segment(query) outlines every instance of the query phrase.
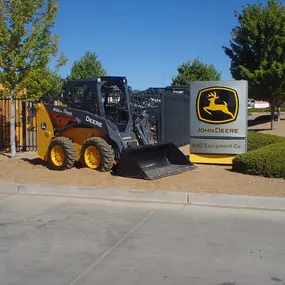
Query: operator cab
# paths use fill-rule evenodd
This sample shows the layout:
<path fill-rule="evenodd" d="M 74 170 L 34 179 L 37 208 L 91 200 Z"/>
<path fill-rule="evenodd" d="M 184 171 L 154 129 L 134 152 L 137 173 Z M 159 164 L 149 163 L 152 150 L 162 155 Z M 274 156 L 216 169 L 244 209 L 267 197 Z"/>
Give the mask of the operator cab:
<path fill-rule="evenodd" d="M 68 81 L 65 88 L 64 101 L 69 107 L 86 111 L 104 118 L 110 121 L 117 126 L 120 132 L 124 132 L 130 120 L 130 111 L 128 94 L 127 81 L 125 77 L 111 77 L 105 76 L 96 78 L 80 80 L 72 80 Z"/>

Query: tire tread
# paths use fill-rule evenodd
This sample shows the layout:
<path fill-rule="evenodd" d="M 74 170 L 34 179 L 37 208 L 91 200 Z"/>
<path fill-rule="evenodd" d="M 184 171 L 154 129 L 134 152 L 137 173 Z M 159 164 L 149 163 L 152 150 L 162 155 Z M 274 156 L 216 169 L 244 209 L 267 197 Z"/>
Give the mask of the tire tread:
<path fill-rule="evenodd" d="M 67 160 L 65 166 L 60 170 L 70 169 L 73 167 L 76 160 L 76 151 L 75 147 L 73 143 L 69 138 L 65 137 L 59 137 L 55 138 L 51 141 L 50 146 L 55 145 L 55 144 L 59 144 L 64 149 L 67 156 Z M 50 163 L 50 166 L 52 170 L 59 170 L 54 164 Z M 49 152 L 49 159 L 50 157 L 50 151 L 51 147 L 50 147 Z"/>

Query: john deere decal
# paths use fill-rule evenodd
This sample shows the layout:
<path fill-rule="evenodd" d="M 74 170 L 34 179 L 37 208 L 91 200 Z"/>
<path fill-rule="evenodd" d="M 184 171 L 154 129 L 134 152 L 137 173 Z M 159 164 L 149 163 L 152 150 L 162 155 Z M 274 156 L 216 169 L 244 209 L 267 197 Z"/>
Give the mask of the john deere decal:
<path fill-rule="evenodd" d="M 232 89 L 224 87 L 213 87 L 205 89 L 200 91 L 197 97 L 196 107 L 198 119 L 201 121 L 212 124 L 222 124 L 229 123 L 235 121 L 238 115 L 239 107 L 239 100 L 238 95 L 236 91 Z"/>

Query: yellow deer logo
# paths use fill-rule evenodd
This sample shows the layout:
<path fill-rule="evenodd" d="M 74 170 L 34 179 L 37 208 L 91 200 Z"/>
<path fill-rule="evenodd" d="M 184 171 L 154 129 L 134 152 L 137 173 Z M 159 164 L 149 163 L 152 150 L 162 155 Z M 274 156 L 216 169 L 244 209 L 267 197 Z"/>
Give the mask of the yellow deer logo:
<path fill-rule="evenodd" d="M 211 92 L 208 96 L 209 106 L 203 108 L 208 114 L 212 115 L 213 114 L 209 111 L 220 111 L 226 114 L 232 116 L 230 117 L 234 118 L 234 115 L 229 111 L 227 102 L 223 101 L 224 104 L 216 104 L 216 100 L 220 98 L 221 97 L 217 96 L 216 92 Z"/>

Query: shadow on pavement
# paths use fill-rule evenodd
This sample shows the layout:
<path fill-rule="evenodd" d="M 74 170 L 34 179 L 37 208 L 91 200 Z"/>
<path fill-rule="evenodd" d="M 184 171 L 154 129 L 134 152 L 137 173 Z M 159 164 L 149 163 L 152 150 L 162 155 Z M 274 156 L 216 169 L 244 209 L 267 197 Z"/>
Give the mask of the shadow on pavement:
<path fill-rule="evenodd" d="M 263 128 L 261 129 L 251 129 L 248 131 L 253 132 L 259 132 L 272 130 L 269 128 Z"/>
<path fill-rule="evenodd" d="M 259 116 L 254 119 L 252 119 L 248 120 L 248 127 L 251 127 L 267 123 L 270 123 L 271 121 L 271 115 L 262 115 L 260 116 Z M 277 120 L 278 122 L 278 118 L 276 114 L 274 118 L 276 122 Z M 255 131 L 269 130 L 269 127 L 268 129 L 257 130 Z"/>

